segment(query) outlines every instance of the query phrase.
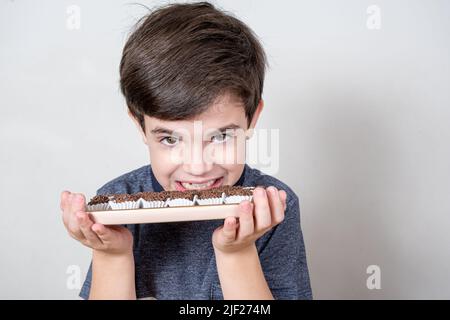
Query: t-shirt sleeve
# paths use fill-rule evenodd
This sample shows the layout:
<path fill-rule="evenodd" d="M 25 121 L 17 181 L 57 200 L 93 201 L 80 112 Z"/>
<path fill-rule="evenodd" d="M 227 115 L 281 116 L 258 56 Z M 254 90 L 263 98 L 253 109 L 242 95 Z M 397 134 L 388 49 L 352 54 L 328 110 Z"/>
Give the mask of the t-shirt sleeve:
<path fill-rule="evenodd" d="M 92 261 L 91 263 L 88 270 L 85 281 L 84 281 L 83 285 L 79 294 L 80 297 L 86 300 L 89 298 L 90 291 L 92 278 Z"/>
<path fill-rule="evenodd" d="M 295 195 L 290 199 L 285 212 L 285 218 L 282 223 L 273 228 L 257 241 L 258 250 L 262 267 L 267 282 L 275 299 L 291 300 L 312 299 L 312 294 L 307 263 L 305 248 L 300 222 L 300 210 L 298 197 Z"/>

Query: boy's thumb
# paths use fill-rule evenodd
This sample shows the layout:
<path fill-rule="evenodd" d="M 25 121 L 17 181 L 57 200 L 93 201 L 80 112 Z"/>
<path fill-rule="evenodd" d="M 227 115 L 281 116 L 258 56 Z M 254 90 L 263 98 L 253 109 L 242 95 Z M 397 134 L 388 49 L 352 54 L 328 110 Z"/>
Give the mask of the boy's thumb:
<path fill-rule="evenodd" d="M 225 241 L 230 242 L 235 240 L 236 234 L 236 218 L 234 217 L 229 217 L 225 219 L 224 226 L 222 230 L 222 233 Z"/>

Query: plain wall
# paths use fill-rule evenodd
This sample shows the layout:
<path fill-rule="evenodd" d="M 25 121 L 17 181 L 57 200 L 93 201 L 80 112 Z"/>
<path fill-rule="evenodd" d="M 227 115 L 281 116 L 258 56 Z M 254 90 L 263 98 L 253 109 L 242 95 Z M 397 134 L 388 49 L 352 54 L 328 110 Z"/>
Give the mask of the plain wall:
<path fill-rule="evenodd" d="M 450 231 L 450 154 L 449 150 L 450 132 L 450 1 L 363 1 L 213 1 L 246 22 L 260 38 L 268 55 L 270 67 L 267 73 L 264 91 L 265 108 L 257 128 L 280 129 L 280 168 L 275 176 L 288 184 L 300 196 L 301 218 L 314 298 L 381 299 L 450 298 Z M 83 280 L 90 260 L 90 251 L 70 238 L 64 229 L 59 208 L 59 194 L 64 188 L 92 196 L 100 186 L 117 176 L 148 163 L 147 150 L 126 112 L 124 101 L 119 91 L 118 67 L 122 49 L 130 28 L 146 12 L 146 8 L 123 1 L 5 1 L 0 1 L 0 190 L 1 194 L 0 209 L 0 298 L 77 299 L 78 290 L 66 285 L 74 271 L 69 266 L 78 266 Z M 381 271 L 381 289 L 369 290 L 366 285 L 369 265 L 378 265 Z M 377 5 L 381 12 L 380 29 L 367 28 L 369 5 Z M 67 24 L 71 4 L 80 8 L 80 29 L 71 29 Z M 150 7 L 166 2 L 140 1 Z"/>

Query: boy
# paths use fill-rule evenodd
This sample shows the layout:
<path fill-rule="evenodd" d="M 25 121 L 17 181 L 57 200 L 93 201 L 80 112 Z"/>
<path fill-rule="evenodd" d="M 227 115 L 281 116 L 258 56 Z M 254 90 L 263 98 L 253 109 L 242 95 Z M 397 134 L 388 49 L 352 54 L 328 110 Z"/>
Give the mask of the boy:
<path fill-rule="evenodd" d="M 120 66 L 121 88 L 127 102 L 129 115 L 136 125 L 149 149 L 151 165 L 147 165 L 114 179 L 98 190 L 97 194 L 171 190 L 206 189 L 226 185 L 255 186 L 253 202 L 241 201 L 239 218 L 230 217 L 224 220 L 132 225 L 111 227 L 93 223 L 85 211 L 85 196 L 64 191 L 60 197 L 64 223 L 70 235 L 93 250 L 92 262 L 80 295 L 84 299 L 128 299 L 145 298 L 170 299 L 311 299 L 312 296 L 300 223 L 298 198 L 288 186 L 276 179 L 248 166 L 241 158 L 245 151 L 245 140 L 249 138 L 263 108 L 262 92 L 266 61 L 264 51 L 252 31 L 239 20 L 218 10 L 206 2 L 186 4 L 172 4 L 154 11 L 142 20 L 125 45 Z"/>

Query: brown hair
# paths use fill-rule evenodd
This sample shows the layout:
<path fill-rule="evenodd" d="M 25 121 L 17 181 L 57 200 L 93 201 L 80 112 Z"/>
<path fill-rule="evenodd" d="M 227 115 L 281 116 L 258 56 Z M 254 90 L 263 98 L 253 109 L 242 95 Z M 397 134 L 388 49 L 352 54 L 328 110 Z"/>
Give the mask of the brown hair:
<path fill-rule="evenodd" d="M 244 106 L 248 124 L 250 124 L 262 94 L 263 88 L 265 69 L 267 63 L 264 51 L 256 36 L 249 27 L 233 16 L 217 9 L 207 2 L 170 4 L 159 8 L 140 19 L 125 45 L 120 65 L 120 85 L 130 111 L 144 129 L 144 114 L 163 120 L 187 120 L 204 112 L 221 94 L 230 93 L 241 99 Z"/>

